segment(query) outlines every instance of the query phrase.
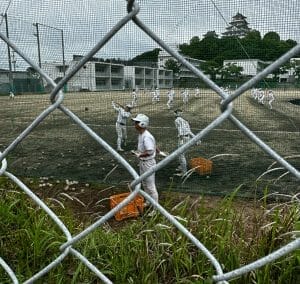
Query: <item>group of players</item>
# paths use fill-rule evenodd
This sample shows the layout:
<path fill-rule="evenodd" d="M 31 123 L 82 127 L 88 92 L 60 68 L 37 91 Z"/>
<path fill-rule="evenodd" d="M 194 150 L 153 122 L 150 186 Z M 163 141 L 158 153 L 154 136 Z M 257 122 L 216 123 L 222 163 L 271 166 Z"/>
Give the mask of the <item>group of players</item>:
<path fill-rule="evenodd" d="M 168 99 L 167 104 L 167 108 L 170 109 L 173 107 L 176 94 L 173 88 L 170 88 L 167 93 L 167 97 Z M 156 104 L 160 102 L 160 92 L 159 87 L 155 89 L 150 91 L 150 95 L 152 104 Z M 188 104 L 190 96 L 191 96 L 190 91 L 189 89 L 185 88 L 184 90 L 180 91 L 180 95 L 182 99 L 182 101 L 184 105 Z M 134 107 L 138 106 L 138 91 L 137 89 L 133 89 L 132 94 L 132 100 L 131 105 Z M 194 92 L 194 97 L 198 97 L 200 96 L 200 92 L 199 88 L 196 88 Z"/>
<path fill-rule="evenodd" d="M 112 106 L 117 113 L 116 129 L 117 137 L 117 151 L 122 152 L 124 151 L 123 146 L 126 146 L 127 134 L 127 122 L 130 117 L 133 122 L 138 134 L 137 150 L 131 151 L 139 160 L 139 171 L 141 175 L 156 165 L 156 154 L 159 154 L 163 156 L 167 156 L 167 153 L 160 151 L 156 145 L 156 141 L 153 135 L 149 132 L 148 128 L 150 120 L 148 116 L 144 114 L 137 114 L 135 118 L 131 118 L 131 112 L 133 105 L 137 106 L 137 101 L 132 101 L 132 105 L 128 104 L 124 106 L 113 101 Z M 178 147 L 186 143 L 195 136 L 190 127 L 189 122 L 182 117 L 183 113 L 182 109 L 176 109 L 174 112 L 175 119 L 174 123 L 177 130 Z M 142 182 L 143 190 L 151 196 L 154 201 L 158 202 L 158 194 L 155 183 L 155 171 L 153 174 L 143 180 Z M 179 165 L 176 170 L 177 172 L 175 175 L 183 177 L 187 174 L 187 161 L 184 153 L 179 155 Z M 145 207 L 149 205 L 146 201 Z M 199 140 L 197 143 L 201 143 Z"/>
<path fill-rule="evenodd" d="M 251 90 L 251 97 L 259 103 L 259 104 L 264 105 L 266 102 L 271 110 L 272 108 L 272 104 L 275 99 L 273 91 L 269 89 L 270 90 L 264 90 L 260 88 L 255 88 Z"/>

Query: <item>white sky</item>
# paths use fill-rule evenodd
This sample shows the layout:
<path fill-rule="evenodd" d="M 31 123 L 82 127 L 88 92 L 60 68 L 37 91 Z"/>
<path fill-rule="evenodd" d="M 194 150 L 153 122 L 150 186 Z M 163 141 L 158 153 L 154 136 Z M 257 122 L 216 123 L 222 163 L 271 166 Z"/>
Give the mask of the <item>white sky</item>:
<path fill-rule="evenodd" d="M 262 35 L 269 31 L 274 31 L 279 33 L 282 39 L 292 39 L 300 42 L 300 0 L 282 0 L 278 1 L 272 0 L 139 0 L 141 10 L 138 16 L 146 25 L 170 45 L 174 46 L 179 43 L 188 42 L 192 36 L 202 37 L 208 30 L 214 30 L 219 34 L 225 31 L 226 23 L 230 22 L 232 16 L 239 12 L 245 15 L 249 23 L 249 27 L 260 31 Z M 32 23 L 37 22 L 64 30 L 66 56 L 69 60 L 72 54 L 84 54 L 116 24 L 126 13 L 126 0 L 121 0 L 0 0 L 0 12 L 4 13 L 9 5 L 7 12 L 8 16 L 10 37 L 23 51 L 37 62 L 37 41 L 34 35 L 35 29 Z M 100 57 L 118 57 L 128 59 L 158 46 L 132 23 L 129 23 L 96 55 Z M 54 29 L 44 28 L 40 26 L 41 52 L 42 61 L 60 61 L 62 52 L 60 32 Z M 0 41 L 0 68 L 7 68 L 7 55 L 6 46 Z M 2 20 L 0 31 L 5 33 L 5 25 Z M 21 59 L 17 58 L 17 65 L 21 66 Z"/>

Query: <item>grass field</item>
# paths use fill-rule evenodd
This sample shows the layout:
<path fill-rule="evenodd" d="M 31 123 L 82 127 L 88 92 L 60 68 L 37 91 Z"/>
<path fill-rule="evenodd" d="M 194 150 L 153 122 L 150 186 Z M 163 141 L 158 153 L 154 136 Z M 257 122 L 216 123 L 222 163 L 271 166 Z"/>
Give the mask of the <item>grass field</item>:
<path fill-rule="evenodd" d="M 290 173 L 279 180 L 276 179 L 286 171 L 280 170 L 264 175 L 257 183 L 256 180 L 274 161 L 246 137 L 229 121 L 225 121 L 222 125 L 205 137 L 200 145 L 192 147 L 186 154 L 188 158 L 201 156 L 207 158 L 221 154 L 232 154 L 213 159 L 213 173 L 209 178 L 200 176 L 195 173 L 183 183 L 179 177 L 173 176 L 178 165 L 177 159 L 157 173 L 157 183 L 159 191 L 169 189 L 190 192 L 196 192 L 223 196 L 241 184 L 240 196 L 251 197 L 255 194 L 260 196 L 267 185 L 271 193 L 296 194 L 300 189 L 299 182 Z M 8 170 L 20 177 L 39 177 L 44 176 L 63 179 L 98 182 L 108 184 L 127 184 L 132 177 L 119 165 L 109 176 L 108 173 L 117 165 L 115 160 L 107 153 L 79 127 L 60 111 L 56 110 L 45 119 L 19 146 L 8 155 Z M 250 97 L 250 92 L 234 101 L 234 115 L 239 119 L 273 149 L 282 156 L 296 156 L 288 159 L 293 166 L 300 170 L 300 107 L 288 101 L 300 98 L 300 90 L 276 90 L 272 111 L 267 105 L 260 105 Z M 172 110 L 168 110 L 166 104 L 167 100 L 166 91 L 162 89 L 160 102 L 152 106 L 150 94 L 140 91 L 138 106 L 132 110 L 133 115 L 145 112 L 150 118 L 150 130 L 156 138 L 158 146 L 165 151 L 171 152 L 177 148 L 177 134 L 174 123 L 173 109 L 178 107 L 184 110 L 184 117 L 190 122 L 193 132 L 196 133 L 204 128 L 220 114 L 219 106 L 220 98 L 210 90 L 202 89 L 200 97 L 196 98 L 192 95 L 188 105 L 183 105 L 178 89 L 176 92 L 175 104 Z M 100 136 L 112 146 L 116 148 L 116 135 L 115 128 L 116 114 L 111 105 L 112 100 L 124 104 L 132 102 L 130 92 L 100 92 L 98 93 L 67 93 L 63 104 L 76 114 Z M 20 95 L 11 100 L 7 97 L 0 97 L 1 110 L 0 117 L 0 152 L 7 147 L 33 120 L 39 113 L 49 105 L 49 95 Z M 137 133 L 129 121 L 128 128 L 128 142 L 123 155 L 137 170 L 137 162 L 130 152 L 137 145 Z"/>

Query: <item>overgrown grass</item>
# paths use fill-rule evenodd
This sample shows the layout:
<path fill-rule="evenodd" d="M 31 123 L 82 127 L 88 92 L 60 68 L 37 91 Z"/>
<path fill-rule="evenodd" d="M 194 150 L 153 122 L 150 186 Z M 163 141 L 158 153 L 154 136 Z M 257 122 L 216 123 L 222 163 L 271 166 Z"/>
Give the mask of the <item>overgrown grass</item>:
<path fill-rule="evenodd" d="M 116 230 L 107 225 L 98 229 L 74 246 L 108 277 L 115 283 L 212 283 L 210 279 L 216 273 L 207 258 L 186 238 L 159 214 L 153 217 L 141 217 Z M 226 271 L 237 268 L 261 257 L 279 248 L 294 238 L 299 230 L 299 201 L 273 205 L 267 204 L 267 198 L 262 203 L 253 201 L 251 209 L 241 206 L 236 206 L 237 201 L 233 194 L 211 205 L 206 203 L 204 198 L 200 197 L 196 200 L 191 198 L 186 198 L 178 204 L 178 198 L 163 201 L 163 205 L 187 227 L 218 259 Z M 17 188 L 4 179 L 0 179 L 0 256 L 6 261 L 16 274 L 21 283 L 38 272 L 57 257 L 60 253 L 59 246 L 66 241 L 63 234 L 50 218 Z M 297 251 L 266 266 L 232 281 L 232 283 L 300 283 L 300 253 Z M 59 265 L 35 283 L 100 283 L 99 279 L 78 260 L 70 255 Z M 71 210 L 49 204 L 74 236 L 89 225 L 78 221 Z M 12 283 L 5 271 L 0 267 L 0 283 Z"/>

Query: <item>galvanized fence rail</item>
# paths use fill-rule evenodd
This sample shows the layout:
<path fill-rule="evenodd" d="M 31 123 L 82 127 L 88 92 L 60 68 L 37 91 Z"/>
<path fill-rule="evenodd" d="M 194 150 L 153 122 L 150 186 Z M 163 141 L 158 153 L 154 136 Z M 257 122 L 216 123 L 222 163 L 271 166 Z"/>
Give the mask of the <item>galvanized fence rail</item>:
<path fill-rule="evenodd" d="M 83 255 L 71 246 L 84 238 L 111 218 L 122 208 L 128 204 L 138 194 L 143 195 L 153 206 L 163 216 L 194 244 L 210 261 L 216 272 L 212 280 L 217 283 L 225 283 L 229 280 L 237 277 L 268 264 L 285 255 L 300 248 L 300 237 L 274 252 L 264 257 L 230 272 L 224 273 L 221 264 L 208 249 L 171 214 L 140 188 L 141 181 L 167 165 L 185 151 L 207 135 L 215 128 L 228 119 L 243 133 L 295 177 L 300 181 L 300 172 L 266 144 L 232 114 L 234 100 L 243 94 L 257 83 L 300 52 L 300 44 L 297 45 L 261 72 L 237 89 L 233 94 L 229 95 L 199 70 L 187 61 L 177 52 L 171 48 L 145 25 L 137 16 L 140 9 L 139 5 L 133 0 L 128 0 L 126 14 L 80 61 L 61 81 L 57 84 L 9 39 L 4 34 L 0 33 L 0 38 L 42 76 L 53 88 L 50 97 L 50 106 L 40 113 L 15 140 L 0 153 L 0 159 L 1 163 L 0 176 L 5 176 L 13 182 L 39 206 L 45 211 L 66 237 L 67 241 L 60 247 L 61 254 L 48 265 L 23 283 L 31 283 L 37 280 L 63 261 L 65 257 L 70 254 L 78 259 L 105 283 L 113 283 L 108 278 Z M 220 115 L 210 123 L 192 139 L 161 161 L 153 168 L 140 176 L 124 158 L 120 155 L 74 113 L 63 105 L 64 98 L 63 87 L 79 70 L 87 62 L 123 27 L 131 20 L 161 47 L 200 78 L 223 99 L 220 108 Z M 75 236 L 72 236 L 68 229 L 55 213 L 21 181 L 18 177 L 7 171 L 7 164 L 6 157 L 22 141 L 51 113 L 56 110 L 60 110 L 80 127 L 121 164 L 131 175 L 134 180 L 130 185 L 133 190 L 128 197 L 97 221 Z M 16 275 L 4 259 L 0 258 L 0 265 L 6 272 L 13 283 L 19 283 Z"/>

